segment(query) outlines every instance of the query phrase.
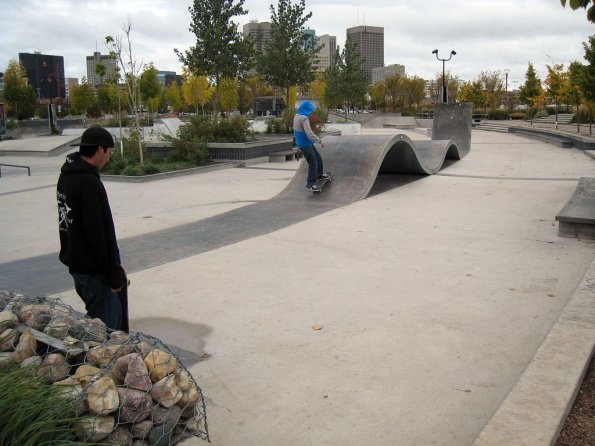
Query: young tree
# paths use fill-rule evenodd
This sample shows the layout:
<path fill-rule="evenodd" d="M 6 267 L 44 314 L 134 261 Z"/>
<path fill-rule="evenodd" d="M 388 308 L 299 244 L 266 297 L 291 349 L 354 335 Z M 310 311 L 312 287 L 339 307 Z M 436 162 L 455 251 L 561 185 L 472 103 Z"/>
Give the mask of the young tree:
<path fill-rule="evenodd" d="M 327 84 L 325 78 L 324 73 L 318 72 L 315 79 L 310 83 L 309 88 L 310 89 L 312 98 L 318 100 L 321 105 L 327 106 L 325 95 L 326 88 Z"/>
<path fill-rule="evenodd" d="M 532 105 L 532 98 L 541 95 L 542 89 L 541 82 L 531 62 L 529 62 L 527 71 L 525 77 L 525 82 L 519 89 L 519 101 L 522 103 Z"/>
<path fill-rule="evenodd" d="M 223 110 L 227 111 L 227 116 L 229 116 L 229 112 L 237 107 L 238 103 L 238 81 L 233 78 L 221 78 L 220 95 L 220 103 Z"/>
<path fill-rule="evenodd" d="M 580 131 L 580 119 L 578 111 L 582 100 L 581 79 L 584 74 L 584 67 L 579 61 L 574 61 L 570 63 L 568 73 L 568 81 L 567 100 L 570 104 L 575 105 L 577 126 L 577 131 Z"/>
<path fill-rule="evenodd" d="M 375 84 L 370 85 L 368 88 L 368 93 L 370 96 L 373 108 L 376 110 L 380 110 L 385 111 L 387 91 L 386 86 L 384 81 L 380 81 Z"/>
<path fill-rule="evenodd" d="M 33 116 L 35 104 L 35 93 L 32 87 L 28 83 L 26 71 L 23 64 L 14 60 L 10 60 L 4 74 L 4 98 L 17 120 Z"/>
<path fill-rule="evenodd" d="M 462 86 L 459 92 L 458 99 L 461 102 L 471 102 L 474 108 L 481 108 L 485 107 L 486 103 L 486 95 L 483 89 L 482 84 L 480 80 L 476 80 L 467 82 Z"/>
<path fill-rule="evenodd" d="M 422 102 L 425 97 L 425 80 L 415 75 L 414 77 L 405 77 L 406 85 L 406 96 L 408 105 L 411 110 L 413 104 L 416 104 L 416 109 L 419 110 L 420 103 Z"/>
<path fill-rule="evenodd" d="M 249 70 L 253 62 L 253 45 L 251 39 L 243 36 L 238 29 L 238 25 L 232 21 L 232 17 L 248 14 L 243 8 L 244 0 L 239 0 L 234 5 L 234 0 L 195 0 L 189 10 L 192 20 L 189 30 L 196 35 L 196 44 L 183 53 L 176 49 L 174 50 L 183 64 L 195 75 L 205 75 L 214 79 L 216 92 L 215 109 L 215 117 L 220 109 L 220 86 L 222 78 L 235 78 Z"/>
<path fill-rule="evenodd" d="M 342 71 L 340 74 L 341 79 L 340 86 L 344 89 L 342 93 L 350 107 L 353 108 L 359 103 L 364 102 L 368 86 L 367 77 L 363 69 L 363 64 L 365 61 L 359 54 L 356 49 L 357 45 L 352 39 L 349 34 L 346 39 L 345 46 L 341 54 L 342 66 Z"/>
<path fill-rule="evenodd" d="M 333 108 L 338 108 L 339 105 L 343 105 L 345 99 L 342 75 L 344 68 L 344 63 L 339 49 L 337 46 L 334 58 L 333 63 L 325 73 L 326 88 L 325 91 L 325 102 Z"/>
<path fill-rule="evenodd" d="M 84 114 L 92 110 L 97 104 L 97 99 L 92 86 L 84 79 L 80 85 L 76 85 L 71 88 L 70 95 L 71 106 L 74 114 Z"/>
<path fill-rule="evenodd" d="M 384 79 L 384 83 L 386 90 L 386 96 L 391 104 L 392 112 L 395 113 L 396 109 L 397 103 L 402 103 L 403 92 L 403 88 L 404 76 L 397 74 Z"/>
<path fill-rule="evenodd" d="M 210 87 L 207 76 L 197 76 L 186 71 L 182 74 L 183 79 L 182 90 L 183 96 L 186 103 L 191 105 L 195 105 L 196 109 L 196 113 L 198 113 L 198 106 L 200 105 L 202 109 L 202 113 L 204 114 L 204 105 L 209 102 L 214 92 L 214 88 Z"/>
<path fill-rule="evenodd" d="M 504 95 L 504 83 L 500 71 L 482 71 L 479 76 L 478 80 L 480 81 L 485 97 L 486 105 L 494 111 L 500 104 L 501 99 Z"/>
<path fill-rule="evenodd" d="M 180 109 L 182 105 L 182 99 L 180 93 L 180 88 L 176 82 L 173 82 L 164 89 L 163 97 L 167 104 L 175 111 Z"/>
<path fill-rule="evenodd" d="M 265 42 L 265 48 L 263 54 L 257 58 L 258 71 L 266 81 L 283 89 L 285 96 L 286 107 L 292 107 L 289 96 L 289 87 L 299 85 L 304 86 L 313 81 L 315 77 L 313 67 L 319 47 L 311 47 L 305 45 L 306 37 L 304 30 L 304 26 L 313 13 L 305 13 L 305 0 L 300 0 L 297 4 L 293 5 L 290 0 L 278 0 L 277 9 L 270 5 L 271 15 L 271 38 Z"/>
<path fill-rule="evenodd" d="M 124 74 L 124 78 L 131 110 L 134 116 L 134 130 L 137 135 L 139 156 L 139 161 L 142 168 L 144 165 L 144 160 L 139 118 L 139 106 L 138 79 L 143 62 L 138 62 L 132 51 L 132 43 L 131 38 L 132 22 L 129 17 L 127 23 L 124 24 L 122 29 L 126 37 L 126 48 L 124 48 L 124 42 L 121 36 L 114 37 L 110 36 L 105 36 L 105 42 L 111 57 L 115 58 Z"/>
<path fill-rule="evenodd" d="M 139 81 L 139 89 L 141 98 L 146 107 L 147 105 L 150 112 L 154 112 L 156 109 L 162 93 L 162 87 L 157 76 L 158 71 L 151 62 L 150 64 L 146 65 L 144 70 L 141 74 Z"/>
<path fill-rule="evenodd" d="M 548 72 L 547 76 L 544 82 L 547 88 L 548 95 L 555 101 L 556 109 L 556 119 L 555 128 L 558 129 L 558 122 L 557 118 L 559 110 L 559 105 L 568 87 L 568 73 L 564 71 L 563 64 L 553 64 L 553 66 L 546 64 Z"/>

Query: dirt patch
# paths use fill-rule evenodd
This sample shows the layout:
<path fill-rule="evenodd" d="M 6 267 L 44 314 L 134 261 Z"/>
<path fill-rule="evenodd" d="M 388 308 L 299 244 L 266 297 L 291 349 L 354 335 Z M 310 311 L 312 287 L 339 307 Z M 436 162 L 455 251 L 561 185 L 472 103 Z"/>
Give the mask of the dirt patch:
<path fill-rule="evenodd" d="M 572 408 L 569 414 L 555 446 L 591 446 L 595 445 L 595 357 L 591 362 Z"/>

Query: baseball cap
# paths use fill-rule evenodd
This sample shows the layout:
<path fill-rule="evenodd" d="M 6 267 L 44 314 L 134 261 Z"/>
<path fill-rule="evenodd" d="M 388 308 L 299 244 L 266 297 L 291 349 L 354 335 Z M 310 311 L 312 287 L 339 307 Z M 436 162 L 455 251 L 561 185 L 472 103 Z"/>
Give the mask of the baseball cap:
<path fill-rule="evenodd" d="M 94 126 L 85 130 L 81 137 L 81 141 L 75 144 L 71 144 L 71 146 L 89 147 L 96 147 L 100 145 L 105 149 L 109 148 L 113 148 L 115 146 L 113 137 L 105 128 L 98 126 Z"/>

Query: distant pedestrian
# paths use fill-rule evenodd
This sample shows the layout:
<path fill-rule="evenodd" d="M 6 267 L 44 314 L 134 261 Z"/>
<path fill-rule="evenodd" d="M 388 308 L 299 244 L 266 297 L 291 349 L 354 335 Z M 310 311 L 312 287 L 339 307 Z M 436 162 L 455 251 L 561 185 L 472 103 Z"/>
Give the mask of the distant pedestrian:
<path fill-rule="evenodd" d="M 123 305 L 118 292 L 126 287 L 125 273 L 121 267 L 119 252 L 114 225 L 106 191 L 101 181 L 99 171 L 107 164 L 114 149 L 114 139 L 108 131 L 101 127 L 91 127 L 84 131 L 80 143 L 72 146 L 79 146 L 79 151 L 68 155 L 61 171 L 57 186 L 57 196 L 59 217 L 60 261 L 69 268 L 69 272 L 73 277 L 76 291 L 85 303 L 87 314 L 93 318 L 99 318 L 111 329 L 128 331 L 127 312 L 127 304 Z"/>
<path fill-rule="evenodd" d="M 306 188 L 311 191 L 319 191 L 317 184 L 317 180 L 326 179 L 330 176 L 323 171 L 323 160 L 318 150 L 314 144 L 319 144 L 324 148 L 323 140 L 312 131 L 309 119 L 316 107 L 312 102 L 306 100 L 302 102 L 294 118 L 293 125 L 294 134 L 296 143 L 300 151 L 304 156 L 309 165 Z"/>

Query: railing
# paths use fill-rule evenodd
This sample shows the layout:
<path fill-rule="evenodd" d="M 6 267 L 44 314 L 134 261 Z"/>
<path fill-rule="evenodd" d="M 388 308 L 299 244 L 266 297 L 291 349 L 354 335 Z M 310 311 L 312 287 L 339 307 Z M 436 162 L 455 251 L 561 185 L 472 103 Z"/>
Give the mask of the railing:
<path fill-rule="evenodd" d="M 28 176 L 32 176 L 31 175 L 30 167 L 26 166 L 16 165 L 8 164 L 4 164 L 0 163 L 0 179 L 2 176 L 1 167 L 3 166 L 8 167 L 23 168 L 28 170 Z"/>

